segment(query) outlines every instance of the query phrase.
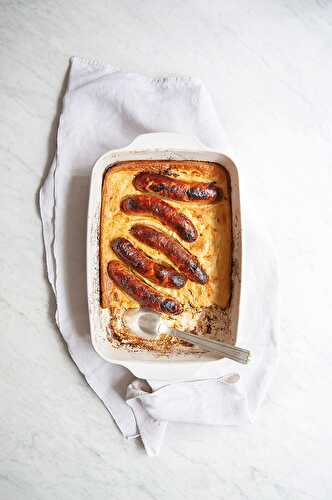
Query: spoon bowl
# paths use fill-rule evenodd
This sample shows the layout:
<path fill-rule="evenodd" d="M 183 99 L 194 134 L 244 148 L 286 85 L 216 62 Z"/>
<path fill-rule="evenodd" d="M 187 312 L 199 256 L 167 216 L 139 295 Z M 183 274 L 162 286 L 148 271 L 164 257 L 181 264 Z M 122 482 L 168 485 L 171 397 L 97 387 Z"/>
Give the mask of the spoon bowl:
<path fill-rule="evenodd" d="M 209 339 L 188 333 L 180 331 L 167 325 L 167 320 L 163 319 L 160 315 L 148 309 L 142 308 L 136 308 L 134 309 L 129 309 L 124 313 L 123 320 L 128 329 L 137 336 L 146 339 L 152 340 L 158 338 L 160 334 L 168 334 L 191 343 L 207 351 L 211 351 L 218 352 L 224 356 L 237 362 L 244 364 L 248 363 L 250 359 L 250 351 L 218 341 Z"/>

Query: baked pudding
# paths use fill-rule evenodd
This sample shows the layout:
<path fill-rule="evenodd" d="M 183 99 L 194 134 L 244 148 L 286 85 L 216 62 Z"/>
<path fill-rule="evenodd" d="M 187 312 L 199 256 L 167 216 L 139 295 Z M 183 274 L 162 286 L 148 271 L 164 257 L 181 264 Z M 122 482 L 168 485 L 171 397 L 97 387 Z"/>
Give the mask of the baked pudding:
<path fill-rule="evenodd" d="M 232 291 L 232 215 L 230 179 L 226 169 L 219 164 L 203 161 L 141 160 L 118 163 L 107 170 L 103 179 L 100 227 L 100 277 L 101 307 L 109 310 L 109 340 L 115 345 L 126 345 L 131 349 L 145 349 L 163 353 L 189 350 L 190 346 L 175 338 L 163 335 L 156 340 L 148 340 L 137 337 L 127 330 L 122 319 L 125 310 L 141 306 L 150 308 L 165 316 L 176 328 L 230 343 L 234 343 L 230 326 L 230 303 Z"/>

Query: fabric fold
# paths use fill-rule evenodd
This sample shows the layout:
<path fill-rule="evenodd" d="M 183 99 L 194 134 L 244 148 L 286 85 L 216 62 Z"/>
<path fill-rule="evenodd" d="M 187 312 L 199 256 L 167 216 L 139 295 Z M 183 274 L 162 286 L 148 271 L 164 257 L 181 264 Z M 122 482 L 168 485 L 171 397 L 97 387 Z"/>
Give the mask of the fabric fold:
<path fill-rule="evenodd" d="M 219 151 L 226 150 L 226 137 L 208 93 L 200 81 L 189 77 L 168 77 L 155 79 L 116 70 L 111 66 L 87 61 L 74 57 L 71 61 L 71 67 L 58 130 L 57 151 L 48 176 L 40 192 L 40 206 L 48 275 L 57 303 L 56 321 L 71 356 L 89 384 L 103 402 L 125 437 L 132 438 L 140 435 L 147 452 L 151 457 L 158 454 L 163 442 L 168 421 L 212 425 L 240 425 L 253 419 L 265 394 L 274 369 L 277 355 L 277 296 L 278 284 L 277 269 L 272 250 L 265 239 L 264 230 L 258 229 L 254 215 L 248 220 L 247 209 L 242 210 L 244 231 L 243 235 L 244 251 L 239 343 L 253 352 L 253 361 L 248 367 L 238 366 L 232 361 L 224 360 L 211 368 L 208 379 L 172 384 L 138 380 L 124 367 L 107 363 L 95 353 L 90 340 L 85 278 L 85 252 L 86 218 L 90 175 L 93 164 L 106 151 L 128 145 L 137 135 L 148 132 L 178 132 L 195 136 L 204 144 Z M 240 180 L 250 173 L 245 170 L 240 172 Z M 241 190 L 241 198 L 247 194 Z"/>

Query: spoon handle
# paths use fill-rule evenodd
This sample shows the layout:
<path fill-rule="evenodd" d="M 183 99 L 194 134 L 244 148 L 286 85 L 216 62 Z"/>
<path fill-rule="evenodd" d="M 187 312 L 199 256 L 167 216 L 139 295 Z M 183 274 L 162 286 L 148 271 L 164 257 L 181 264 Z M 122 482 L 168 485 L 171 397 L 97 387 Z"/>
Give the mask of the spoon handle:
<path fill-rule="evenodd" d="M 189 342 L 197 346 L 202 348 L 207 351 L 213 351 L 218 352 L 222 354 L 227 358 L 231 359 L 235 361 L 243 364 L 247 364 L 250 359 L 250 353 L 248 350 L 218 341 L 212 340 L 205 338 L 200 337 L 195 335 L 183 332 L 173 328 L 169 328 L 169 334 L 181 339 Z"/>

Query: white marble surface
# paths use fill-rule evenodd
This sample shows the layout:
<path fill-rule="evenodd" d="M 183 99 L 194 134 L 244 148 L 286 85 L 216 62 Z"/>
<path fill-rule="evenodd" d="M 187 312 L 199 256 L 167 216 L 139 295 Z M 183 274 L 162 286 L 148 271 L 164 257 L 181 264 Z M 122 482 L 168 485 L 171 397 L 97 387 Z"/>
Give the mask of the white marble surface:
<path fill-rule="evenodd" d="M 174 499 L 330 500 L 332 496 L 331 322 L 332 158 L 332 3 L 327 0 L 241 0 L 234 2 L 174 1 L 149 0 L 47 1 L 0 1 L 0 176 L 1 237 L 0 250 L 1 279 L 0 396 L 0 500 L 51 499 Z M 170 426 L 167 442 L 159 459 L 148 459 L 138 441 L 125 442 L 102 404 L 90 390 L 69 357 L 53 323 L 54 305 L 46 279 L 36 195 L 54 150 L 58 103 L 69 56 L 75 54 L 108 62 L 122 68 L 151 74 L 182 73 L 201 77 L 209 88 L 232 141 L 238 166 L 255 171 L 248 188 L 269 223 L 280 260 L 282 289 L 281 304 L 281 355 L 278 374 L 256 423 L 245 430 L 215 429 L 190 426 Z"/>

